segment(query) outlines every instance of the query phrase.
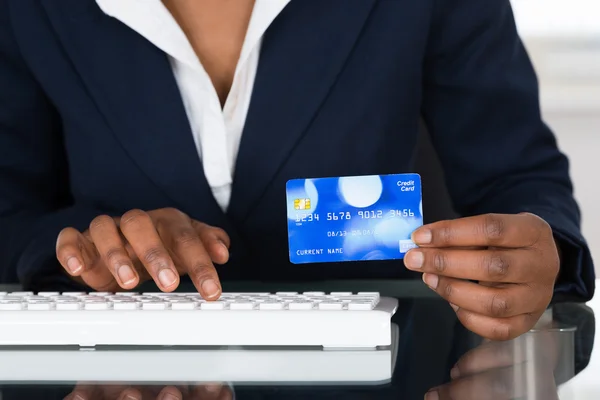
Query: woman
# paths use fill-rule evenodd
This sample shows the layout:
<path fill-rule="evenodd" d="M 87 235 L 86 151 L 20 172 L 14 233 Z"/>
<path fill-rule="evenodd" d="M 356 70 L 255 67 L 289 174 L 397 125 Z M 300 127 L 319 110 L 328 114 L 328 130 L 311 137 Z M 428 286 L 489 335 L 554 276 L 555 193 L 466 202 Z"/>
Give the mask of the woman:
<path fill-rule="evenodd" d="M 466 327 L 487 337 L 508 339 L 530 329 L 556 293 L 589 300 L 593 292 L 593 265 L 579 226 L 579 212 L 571 192 L 567 160 L 558 150 L 553 136 L 540 117 L 535 75 L 516 31 L 508 0 L 389 1 L 211 0 L 72 0 L 68 1 L 0 0 L 0 222 L 5 281 L 19 279 L 28 287 L 49 287 L 63 279 L 74 280 L 96 290 L 131 289 L 150 278 L 164 291 L 174 290 L 186 274 L 205 298 L 216 299 L 221 294 L 221 279 L 302 279 L 351 277 L 408 278 L 410 270 L 421 273 L 429 286 L 448 300 Z M 420 116 L 425 120 L 441 158 L 455 207 L 464 218 L 424 226 L 412 235 L 421 248 L 410 251 L 404 262 L 372 262 L 368 264 L 290 265 L 287 255 L 285 181 L 294 178 L 363 175 L 409 172 Z"/>

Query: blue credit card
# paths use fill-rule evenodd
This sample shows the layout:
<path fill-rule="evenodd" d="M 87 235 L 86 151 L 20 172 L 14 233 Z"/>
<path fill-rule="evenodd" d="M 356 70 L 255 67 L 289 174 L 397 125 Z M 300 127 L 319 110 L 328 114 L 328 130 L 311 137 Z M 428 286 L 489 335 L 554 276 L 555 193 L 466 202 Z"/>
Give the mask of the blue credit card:
<path fill-rule="evenodd" d="M 394 174 L 382 175 L 289 180 L 286 186 L 289 249 L 290 261 L 295 264 L 351 261 L 402 259 L 409 249 L 416 247 L 410 238 L 413 231 L 423 225 L 421 181 L 419 174 Z"/>

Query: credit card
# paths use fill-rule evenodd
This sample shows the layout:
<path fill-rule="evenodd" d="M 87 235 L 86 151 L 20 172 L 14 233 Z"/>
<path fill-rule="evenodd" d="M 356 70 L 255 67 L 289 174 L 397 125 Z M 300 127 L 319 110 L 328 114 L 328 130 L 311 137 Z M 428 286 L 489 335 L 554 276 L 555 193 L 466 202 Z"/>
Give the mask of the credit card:
<path fill-rule="evenodd" d="M 289 252 L 290 261 L 295 264 L 353 261 L 402 259 L 407 251 L 417 246 L 410 239 L 412 232 L 423 224 L 421 181 L 419 174 L 394 174 L 390 175 L 380 175 L 289 180 L 286 187 Z"/>

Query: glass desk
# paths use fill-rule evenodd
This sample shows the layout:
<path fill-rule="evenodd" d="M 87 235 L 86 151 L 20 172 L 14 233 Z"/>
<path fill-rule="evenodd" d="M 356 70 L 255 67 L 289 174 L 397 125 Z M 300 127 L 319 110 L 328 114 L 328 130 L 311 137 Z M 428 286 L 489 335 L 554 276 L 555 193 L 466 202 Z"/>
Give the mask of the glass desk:
<path fill-rule="evenodd" d="M 593 349 L 595 330 L 594 309 L 600 306 L 595 300 L 586 305 L 566 303 L 552 306 L 532 331 L 510 342 L 487 342 L 464 329 L 447 303 L 439 298 L 419 281 L 397 282 L 336 282 L 306 285 L 269 285 L 250 283 L 224 284 L 226 291 L 251 290 L 315 290 L 376 291 L 399 299 L 399 308 L 393 319 L 393 345 L 385 348 L 358 351 L 282 348 L 271 349 L 223 348 L 99 348 L 95 350 L 0 348 L 0 400 L 25 399 L 204 399 L 372 399 L 500 399 L 583 400 L 600 398 L 600 356 Z M 0 286 L 0 291 L 15 291 L 17 287 Z"/>

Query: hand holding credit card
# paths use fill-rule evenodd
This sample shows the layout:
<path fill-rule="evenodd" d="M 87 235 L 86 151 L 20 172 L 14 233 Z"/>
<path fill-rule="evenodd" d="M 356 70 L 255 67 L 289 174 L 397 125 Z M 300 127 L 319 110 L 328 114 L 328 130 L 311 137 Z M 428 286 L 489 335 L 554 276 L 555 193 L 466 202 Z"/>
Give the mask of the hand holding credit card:
<path fill-rule="evenodd" d="M 286 187 L 289 249 L 290 261 L 295 264 L 351 261 L 402 259 L 407 251 L 417 246 L 411 240 L 412 231 L 423 225 L 421 182 L 419 174 L 393 174 L 347 177 L 338 177 L 289 180 Z"/>

